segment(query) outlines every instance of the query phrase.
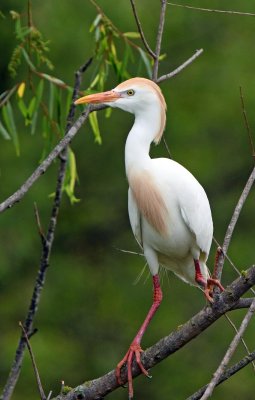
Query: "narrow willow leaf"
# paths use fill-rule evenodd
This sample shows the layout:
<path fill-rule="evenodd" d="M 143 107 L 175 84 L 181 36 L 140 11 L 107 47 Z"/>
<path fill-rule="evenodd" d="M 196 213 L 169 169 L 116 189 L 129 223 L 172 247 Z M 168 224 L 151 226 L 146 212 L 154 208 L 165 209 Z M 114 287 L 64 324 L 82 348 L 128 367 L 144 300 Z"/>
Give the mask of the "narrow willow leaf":
<path fill-rule="evenodd" d="M 112 109 L 113 108 L 109 107 L 105 110 L 105 116 L 106 118 L 110 118 L 110 117 L 112 113 Z"/>
<path fill-rule="evenodd" d="M 33 114 L 35 110 L 36 102 L 36 97 L 33 97 L 30 102 L 28 108 L 28 113 L 31 120 Z"/>
<path fill-rule="evenodd" d="M 74 192 L 75 184 L 75 183 L 77 179 L 76 161 L 75 155 L 73 151 L 69 148 L 69 157 L 70 175 L 70 189 L 72 193 Z"/>
<path fill-rule="evenodd" d="M 65 117 L 66 119 L 69 114 L 70 106 L 72 102 L 72 93 L 70 90 L 67 94 L 66 98 L 65 107 Z"/>
<path fill-rule="evenodd" d="M 32 70 L 36 70 L 36 68 L 32 62 L 28 54 L 24 48 L 22 46 L 21 51 L 27 63 L 30 67 Z"/>
<path fill-rule="evenodd" d="M 22 98 L 21 97 L 18 101 L 18 106 L 21 112 L 23 117 L 26 118 L 27 118 L 28 111 L 26 106 Z"/>
<path fill-rule="evenodd" d="M 97 83 L 99 79 L 99 74 L 97 74 L 92 82 L 89 87 L 90 90 L 91 88 L 92 90 L 93 86 L 94 88 Z"/>
<path fill-rule="evenodd" d="M 5 140 L 11 140 L 11 137 L 8 132 L 4 126 L 1 122 L 0 120 L 0 132 L 2 136 Z"/>
<path fill-rule="evenodd" d="M 37 121 L 38 115 L 38 111 L 36 110 L 33 115 L 31 122 L 31 135 L 34 135 L 36 128 Z"/>
<path fill-rule="evenodd" d="M 61 80 L 50 75 L 43 73 L 40 75 L 45 79 L 49 81 L 54 84 L 61 86 L 65 86 L 65 87 L 67 86 L 64 81 Z"/>
<path fill-rule="evenodd" d="M 65 132 L 63 120 L 62 115 L 62 90 L 58 87 L 56 87 L 55 101 L 56 107 L 56 120 L 61 136 L 63 136 Z"/>
<path fill-rule="evenodd" d="M 90 33 L 94 31 L 94 30 L 98 25 L 102 17 L 101 14 L 98 14 L 95 19 L 92 23 L 89 30 Z"/>
<path fill-rule="evenodd" d="M 123 56 L 121 65 L 119 73 L 120 75 L 120 80 L 123 81 L 124 79 L 128 79 L 130 77 L 128 72 L 127 69 L 128 62 L 130 55 L 129 47 L 131 47 L 126 43 L 125 47 L 125 51 Z"/>
<path fill-rule="evenodd" d="M 21 83 L 18 87 L 17 93 L 19 98 L 22 98 L 24 95 L 26 85 L 25 82 L 21 82 Z"/>
<path fill-rule="evenodd" d="M 81 201 L 75 196 L 74 191 L 76 182 L 78 179 L 75 154 L 71 149 L 69 146 L 68 153 L 68 160 L 66 174 L 63 189 L 66 193 L 70 200 L 71 204 Z"/>
<path fill-rule="evenodd" d="M 49 104 L 48 108 L 49 114 L 50 119 L 53 119 L 54 107 L 55 94 L 56 90 L 55 86 L 51 81 L 50 84 L 50 89 L 49 100 Z"/>
<path fill-rule="evenodd" d="M 138 39 L 140 38 L 140 34 L 137 32 L 127 32 L 123 33 L 124 36 L 131 39 Z"/>
<path fill-rule="evenodd" d="M 152 69 L 150 61 L 146 53 L 140 48 L 138 49 L 140 53 L 140 54 L 146 68 L 149 78 L 153 77 L 152 76 Z"/>
<path fill-rule="evenodd" d="M 112 55 L 113 55 L 114 59 L 118 58 L 117 57 L 117 53 L 116 48 L 112 40 L 111 45 L 111 47 L 110 47 Z"/>
<path fill-rule="evenodd" d="M 8 103 L 2 108 L 2 110 L 4 121 L 9 132 L 13 140 L 14 145 L 17 156 L 21 155 L 20 154 L 20 149 L 18 136 L 14 119 L 13 111 L 10 102 L 6 102 Z"/>
<path fill-rule="evenodd" d="M 164 53 L 159 56 L 159 61 L 161 61 L 165 59 L 167 55 L 168 54 Z"/>
<path fill-rule="evenodd" d="M 35 107 L 36 111 L 39 106 L 42 98 L 44 87 L 44 83 L 43 79 L 41 79 L 37 87 L 36 92 L 36 102 Z"/>
<path fill-rule="evenodd" d="M 94 134 L 95 140 L 96 143 L 101 144 L 102 144 L 102 140 L 98 123 L 97 114 L 97 112 L 95 111 L 89 114 L 89 121 Z"/>

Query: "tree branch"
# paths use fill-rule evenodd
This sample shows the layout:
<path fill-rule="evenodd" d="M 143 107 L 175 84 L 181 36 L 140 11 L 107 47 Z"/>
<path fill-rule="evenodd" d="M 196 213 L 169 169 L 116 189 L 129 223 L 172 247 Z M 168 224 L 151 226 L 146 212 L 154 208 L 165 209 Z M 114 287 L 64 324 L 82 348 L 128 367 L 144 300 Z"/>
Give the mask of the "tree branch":
<path fill-rule="evenodd" d="M 167 4 L 166 0 L 161 0 L 161 9 L 160 18 L 156 43 L 155 56 L 156 56 L 154 62 L 152 77 L 152 80 L 156 82 L 158 77 L 159 58 L 161 49 L 161 45 L 163 32 L 165 19 L 166 6 Z"/>
<path fill-rule="evenodd" d="M 224 372 L 225 373 L 221 375 L 219 382 L 218 380 L 216 387 L 217 386 L 238 372 L 243 368 L 247 366 L 247 365 L 255 360 L 255 351 L 254 351 L 242 359 Z M 206 385 L 200 389 L 195 393 L 186 399 L 187 400 L 197 400 L 201 399 L 202 396 L 206 389 L 208 385 Z"/>
<path fill-rule="evenodd" d="M 254 161 L 255 161 L 255 150 L 253 140 L 249 123 L 246 110 L 245 108 L 243 92 L 241 85 L 239 89 L 240 91 L 240 97 L 242 110 L 244 121 L 244 122 L 248 136 L 252 152 L 252 156 Z"/>
<path fill-rule="evenodd" d="M 203 53 L 203 49 L 198 49 L 200 50 L 196 50 L 196 52 L 188 59 L 182 64 L 174 70 L 173 71 L 158 78 L 156 82 L 159 84 L 160 83 L 178 74 L 179 73 L 190 64 Z"/>
<path fill-rule="evenodd" d="M 62 189 L 65 176 L 67 161 L 67 152 L 68 148 L 66 147 L 68 142 L 64 141 L 66 135 L 57 147 L 59 151 L 53 150 L 45 161 L 41 164 L 17 193 L 22 194 L 21 198 L 36 179 L 41 175 L 42 167 L 46 160 L 53 160 L 55 158 L 61 153 L 60 160 L 60 164 L 57 179 L 56 189 L 51 214 L 50 220 L 46 236 L 41 231 L 40 234 L 42 241 L 42 250 L 39 268 L 29 307 L 26 318 L 25 317 L 24 329 L 27 335 L 30 336 L 33 329 L 34 318 L 37 311 L 40 300 L 42 290 L 44 286 L 46 276 L 46 272 L 49 265 L 49 261 L 51 253 L 57 221 L 62 195 Z M 21 334 L 12 366 L 0 400 L 9 400 L 11 397 L 18 380 L 24 355 L 26 344 L 26 338 L 24 334 Z M 77 97 L 81 82 L 81 75 L 91 63 L 91 59 L 75 73 L 75 82 L 72 101 L 67 119 L 66 128 L 67 136 L 73 128 L 70 129 L 74 117 L 75 109 L 74 101 Z M 39 224 L 39 231 L 40 229 L 40 225 L 38 211 L 36 214 L 37 224 Z M 18 200 L 14 195 L 10 196 L 15 200 L 12 204 Z M 51 164 L 48 162 L 48 166 Z"/>
<path fill-rule="evenodd" d="M 255 297 L 247 313 L 244 318 L 238 331 L 232 341 L 222 361 L 214 374 L 213 378 L 207 387 L 202 397 L 201 396 L 201 400 L 207 400 L 211 395 L 216 385 L 233 355 L 246 329 L 255 311 Z"/>
<path fill-rule="evenodd" d="M 11 207 L 22 199 L 27 192 L 42 174 L 44 174 L 49 167 L 52 163 L 59 155 L 62 151 L 72 140 L 78 132 L 81 127 L 87 119 L 90 112 L 101 110 L 107 107 L 103 105 L 88 106 L 86 109 L 77 120 L 64 137 L 55 147 L 49 154 L 45 160 L 39 165 L 31 175 L 17 191 L 1 203 L 0 204 L 0 213 Z"/>
<path fill-rule="evenodd" d="M 217 279 L 221 279 L 222 272 L 225 258 L 225 256 L 227 253 L 234 229 L 238 219 L 243 206 L 253 185 L 255 178 L 255 167 L 254 167 L 250 176 L 245 186 L 236 206 L 230 222 L 227 229 L 224 240 L 221 254 L 219 255 L 217 271 Z"/>
<path fill-rule="evenodd" d="M 136 22 L 139 33 L 140 33 L 141 39 L 149 55 L 154 59 L 156 59 L 156 55 L 152 50 L 149 45 L 145 37 L 144 33 L 142 29 L 141 23 L 138 16 L 134 0 L 130 0 L 131 4 L 131 5 Z"/>
<path fill-rule="evenodd" d="M 227 287 L 225 291 L 217 297 L 217 301 L 211 306 L 207 306 L 199 312 L 183 325 L 177 329 L 148 349 L 142 355 L 142 363 L 147 370 L 151 368 L 173 353 L 177 351 L 197 336 L 211 325 L 224 314 L 232 309 L 238 303 L 240 298 L 249 288 L 255 284 L 255 266 L 252 266 L 245 275 L 240 277 Z M 64 396 L 60 394 L 55 400 L 72 400 L 83 399 L 90 400 L 101 399 L 118 387 L 115 375 L 114 370 L 99 378 L 90 381 L 77 387 Z M 138 376 L 141 372 L 135 363 L 132 370 L 133 377 Z M 121 379 L 123 383 L 127 382 L 127 372 L 124 368 Z"/>
<path fill-rule="evenodd" d="M 194 10 L 201 11 L 217 13 L 230 14 L 234 15 L 251 16 L 255 17 L 255 13 L 241 12 L 240 11 L 226 10 L 210 9 L 206 8 L 196 7 L 185 5 L 178 4 L 170 2 L 166 3 L 169 5 L 171 5 L 177 7 L 185 8 Z"/>

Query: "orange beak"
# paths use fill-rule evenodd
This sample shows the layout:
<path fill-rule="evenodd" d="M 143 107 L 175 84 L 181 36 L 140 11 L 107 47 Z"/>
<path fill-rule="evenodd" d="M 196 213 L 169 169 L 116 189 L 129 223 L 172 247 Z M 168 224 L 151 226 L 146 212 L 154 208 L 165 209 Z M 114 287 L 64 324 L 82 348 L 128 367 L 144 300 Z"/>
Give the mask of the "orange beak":
<path fill-rule="evenodd" d="M 108 91 L 100 93 L 94 94 L 93 94 L 82 97 L 78 99 L 74 102 L 75 105 L 87 103 L 95 104 L 111 102 L 115 101 L 121 97 L 121 94 L 117 92 L 113 91 Z"/>

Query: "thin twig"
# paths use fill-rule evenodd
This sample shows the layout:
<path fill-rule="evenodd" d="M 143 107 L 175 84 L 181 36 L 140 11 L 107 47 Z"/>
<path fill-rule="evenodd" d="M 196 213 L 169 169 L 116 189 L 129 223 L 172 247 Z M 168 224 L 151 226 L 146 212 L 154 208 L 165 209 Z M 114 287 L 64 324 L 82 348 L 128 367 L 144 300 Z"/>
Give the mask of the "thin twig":
<path fill-rule="evenodd" d="M 28 337 L 25 329 L 21 322 L 19 322 L 19 326 L 20 326 L 23 332 L 23 334 L 25 338 L 26 343 L 31 359 L 35 375 L 39 392 L 40 394 L 41 400 L 47 400 L 42 385 L 38 369 L 36 363 L 35 358 L 33 353 L 32 348 L 30 344 L 29 339 Z"/>
<path fill-rule="evenodd" d="M 246 110 L 245 108 L 244 99 L 242 87 L 240 85 L 240 96 L 242 111 L 244 119 L 244 123 L 248 134 L 249 139 L 252 152 L 252 156 L 255 162 L 255 150 L 252 135 L 248 119 Z"/>
<path fill-rule="evenodd" d="M 157 82 L 158 74 L 159 60 L 161 49 L 162 38 L 164 26 L 165 19 L 166 7 L 167 3 L 166 0 L 161 0 L 161 8 L 160 17 L 156 42 L 155 57 L 153 68 L 152 79 L 153 81 Z"/>
<path fill-rule="evenodd" d="M 25 319 L 24 326 L 26 332 L 28 336 L 32 333 L 34 318 L 37 311 L 40 300 L 42 290 L 44 286 L 46 275 L 51 253 L 57 221 L 62 195 L 62 189 L 65 176 L 67 160 L 67 145 L 70 141 L 70 136 L 68 141 L 63 141 L 71 131 L 77 133 L 78 129 L 74 130 L 74 127 L 70 128 L 74 117 L 75 109 L 74 101 L 77 97 L 78 91 L 81 81 L 81 71 L 85 71 L 84 67 L 81 67 L 75 75 L 75 83 L 73 93 L 73 99 L 67 119 L 66 128 L 66 135 L 63 140 L 59 143 L 46 159 L 36 170 L 16 194 L 18 196 L 24 197 L 23 196 L 36 179 L 38 179 L 42 172 L 42 164 L 48 162 L 47 166 L 61 153 L 59 169 L 57 179 L 56 189 L 48 228 L 46 236 L 43 235 L 42 244 L 42 248 L 40 264 L 28 311 Z M 9 400 L 11 397 L 19 377 L 25 349 L 26 341 L 23 335 L 21 335 L 16 351 L 14 360 L 0 400 Z M 19 198 L 14 195 L 12 196 L 13 205 Z M 37 213 L 37 223 L 40 227 L 39 215 Z M 87 67 L 91 64 L 90 63 L 86 63 Z M 79 122 L 78 126 L 81 126 L 81 122 Z M 77 129 L 77 123 L 75 125 Z"/>
<path fill-rule="evenodd" d="M 255 311 L 255 299 L 254 299 L 246 315 L 245 316 L 237 333 L 233 339 L 222 361 L 214 374 L 213 378 L 207 387 L 202 397 L 201 396 L 201 400 L 206 400 L 210 397 L 222 374 L 224 373 L 225 369 L 233 355 L 251 319 Z"/>
<path fill-rule="evenodd" d="M 159 83 L 160 83 L 170 78 L 171 78 L 179 73 L 190 64 L 203 53 L 203 49 L 198 49 L 200 50 L 196 50 L 196 52 L 188 59 L 174 70 L 173 71 L 158 78 L 156 82 Z"/>
<path fill-rule="evenodd" d="M 36 202 L 34 204 L 34 209 L 36 221 L 37 223 L 38 231 L 40 235 L 42 242 L 43 243 L 47 242 L 46 241 L 46 238 L 41 224 L 39 212 Z"/>
<path fill-rule="evenodd" d="M 245 186 L 236 206 L 230 222 L 227 229 L 223 243 L 222 250 L 221 254 L 220 254 L 218 262 L 217 275 L 217 279 L 221 279 L 222 272 L 225 258 L 225 256 L 227 253 L 228 249 L 236 223 L 237 223 L 240 213 L 244 204 L 253 185 L 255 178 L 255 167 L 254 167 L 250 176 Z"/>
<path fill-rule="evenodd" d="M 247 365 L 255 360 L 255 351 L 254 351 L 242 359 L 231 367 L 226 370 L 221 376 L 216 386 L 220 384 L 225 381 L 238 372 L 243 368 L 247 366 Z M 205 391 L 208 385 L 206 385 L 200 389 L 195 393 L 186 399 L 187 400 L 199 400 Z"/>
<path fill-rule="evenodd" d="M 175 330 L 142 353 L 142 363 L 146 369 L 150 369 L 164 359 L 177 351 L 200 334 L 228 311 L 235 307 L 241 297 L 251 286 L 255 284 L 255 265 L 248 270 L 245 279 L 243 276 L 234 281 L 225 291 L 221 293 L 213 306 L 207 306 L 200 311 L 184 324 Z M 119 385 L 116 380 L 115 371 L 113 370 L 101 377 L 82 384 L 72 390 L 67 395 L 59 394 L 55 400 L 77 400 L 77 394 L 79 393 L 81 398 L 88 400 L 92 400 L 105 398 L 107 395 L 119 387 Z M 141 371 L 135 362 L 132 369 L 133 378 L 140 375 Z M 127 382 L 127 369 L 123 368 L 121 379 L 123 383 Z"/>
<path fill-rule="evenodd" d="M 166 140 L 165 135 L 163 135 L 163 142 L 167 152 L 170 159 L 172 159 L 171 151 L 170 150 L 168 144 Z"/>
<path fill-rule="evenodd" d="M 229 316 L 227 315 L 229 314 L 225 314 L 225 317 L 229 323 L 233 328 L 236 333 L 238 333 L 238 330 L 236 326 Z M 241 337 L 241 341 L 248 355 L 250 354 L 250 352 L 246 343 L 243 338 L 244 337 Z M 255 373 L 255 365 L 253 361 L 251 363 L 254 371 Z"/>
<path fill-rule="evenodd" d="M 227 253 L 225 255 L 225 259 L 226 259 L 237 274 L 239 276 L 243 275 L 241 273 L 235 265 Z M 219 243 L 216 239 L 217 238 L 213 237 L 213 241 L 215 242 L 218 247 L 221 247 Z M 252 288 L 250 288 L 250 290 L 255 296 L 255 290 Z"/>
<path fill-rule="evenodd" d="M 139 33 L 140 33 L 141 39 L 149 55 L 154 59 L 156 59 L 156 55 L 152 50 L 149 45 L 146 39 L 142 28 L 141 23 L 138 16 L 134 0 L 130 0 L 131 4 L 131 5 L 136 22 Z"/>
<path fill-rule="evenodd" d="M 210 9 L 206 8 L 196 7 L 185 5 L 178 4 L 170 2 L 166 3 L 173 6 L 180 7 L 195 10 L 199 11 L 203 11 L 217 13 L 229 14 L 234 15 L 251 16 L 255 17 L 255 13 L 242 12 L 238 11 L 230 10 L 226 10 Z"/>
<path fill-rule="evenodd" d="M 21 186 L 18 190 L 0 204 L 0 212 L 2 212 L 8 208 L 10 208 L 16 203 L 20 201 L 24 196 L 41 175 L 43 175 L 52 163 L 59 155 L 62 151 L 72 140 L 78 132 L 87 119 L 90 112 L 101 110 L 107 107 L 103 105 L 88 106 L 85 111 L 81 115 L 69 130 L 62 140 L 61 140 L 49 154 L 45 160 L 39 165 L 31 175 Z"/>

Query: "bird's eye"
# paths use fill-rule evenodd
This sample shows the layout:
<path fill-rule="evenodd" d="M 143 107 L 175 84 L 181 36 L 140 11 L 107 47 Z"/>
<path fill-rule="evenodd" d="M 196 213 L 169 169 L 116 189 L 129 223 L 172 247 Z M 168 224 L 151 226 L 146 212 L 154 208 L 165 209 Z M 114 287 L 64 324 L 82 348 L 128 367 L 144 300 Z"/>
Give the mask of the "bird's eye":
<path fill-rule="evenodd" d="M 128 91 L 126 92 L 128 96 L 133 96 L 135 93 L 136 92 L 132 89 L 128 89 L 130 90 L 126 90 Z"/>

